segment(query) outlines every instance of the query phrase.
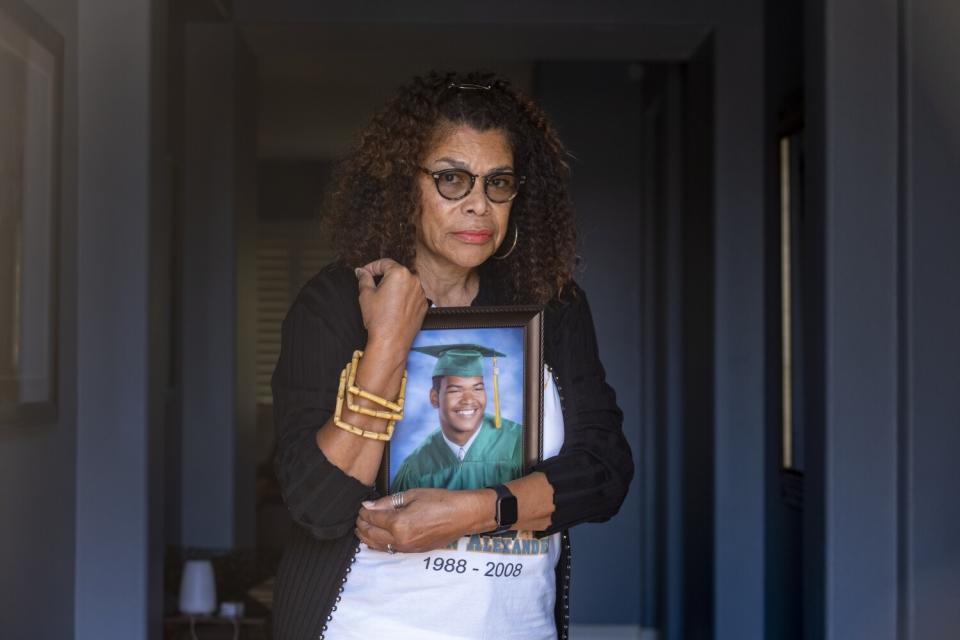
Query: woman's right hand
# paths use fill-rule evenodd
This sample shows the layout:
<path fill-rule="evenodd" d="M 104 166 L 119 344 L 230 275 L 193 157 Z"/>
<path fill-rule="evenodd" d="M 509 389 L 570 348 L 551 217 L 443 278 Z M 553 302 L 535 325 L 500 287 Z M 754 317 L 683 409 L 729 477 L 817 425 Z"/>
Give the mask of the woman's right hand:
<path fill-rule="evenodd" d="M 355 270 L 359 283 L 359 300 L 363 321 L 368 333 L 364 354 L 357 368 L 355 381 L 360 388 L 376 395 L 391 399 L 397 397 L 410 348 L 422 324 L 428 304 L 419 279 L 402 265 L 391 259 L 379 259 Z M 316 434 L 316 443 L 330 462 L 365 485 L 372 485 L 377 477 L 384 449 L 382 441 L 358 437 L 339 428 L 331 417 Z M 386 428 L 387 420 L 351 411 L 345 405 L 342 409 L 342 419 L 361 429 L 383 432 Z M 373 409 L 380 408 L 360 397 L 357 404 Z M 380 276 L 382 280 L 376 285 L 374 278 Z"/>
<path fill-rule="evenodd" d="M 368 342 L 400 348 L 405 356 L 419 331 L 428 307 L 427 300 L 418 277 L 401 264 L 389 258 L 382 258 L 357 269 L 356 273 L 359 281 L 359 300 L 363 321 L 368 333 Z M 379 284 L 375 284 L 374 277 L 381 277 Z"/>

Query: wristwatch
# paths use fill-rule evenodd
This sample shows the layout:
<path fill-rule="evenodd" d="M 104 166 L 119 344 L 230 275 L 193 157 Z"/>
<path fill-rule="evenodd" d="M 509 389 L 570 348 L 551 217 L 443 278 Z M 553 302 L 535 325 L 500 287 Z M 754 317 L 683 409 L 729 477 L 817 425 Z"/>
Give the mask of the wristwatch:
<path fill-rule="evenodd" d="M 496 510 L 495 515 L 497 527 L 490 535 L 499 535 L 511 530 L 512 526 L 517 522 L 518 514 L 517 499 L 504 484 L 493 486 L 492 488 L 497 494 Z"/>

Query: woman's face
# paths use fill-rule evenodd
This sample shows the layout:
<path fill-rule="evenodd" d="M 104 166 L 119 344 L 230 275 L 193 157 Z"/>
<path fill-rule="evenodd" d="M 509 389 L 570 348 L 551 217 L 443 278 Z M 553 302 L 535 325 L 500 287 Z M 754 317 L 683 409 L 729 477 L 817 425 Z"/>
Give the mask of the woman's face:
<path fill-rule="evenodd" d="M 484 190 L 483 178 L 492 173 L 513 172 L 513 154 L 504 132 L 499 129 L 480 131 L 466 125 L 458 125 L 449 129 L 424 157 L 422 167 L 432 172 L 453 169 L 462 169 L 479 176 L 468 194 L 459 200 L 449 200 L 439 194 L 433 178 L 425 173 L 420 174 L 421 214 L 417 231 L 417 267 L 436 270 L 475 268 L 492 256 L 505 238 L 512 202 L 498 203 L 490 201 Z"/>

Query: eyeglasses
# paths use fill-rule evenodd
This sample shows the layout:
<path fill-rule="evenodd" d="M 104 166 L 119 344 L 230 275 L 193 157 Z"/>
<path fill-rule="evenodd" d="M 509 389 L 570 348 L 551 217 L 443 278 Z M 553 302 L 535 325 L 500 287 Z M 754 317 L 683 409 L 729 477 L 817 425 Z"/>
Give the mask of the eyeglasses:
<path fill-rule="evenodd" d="M 488 199 L 494 203 L 505 203 L 514 199 L 519 191 L 520 186 L 525 182 L 525 177 L 516 175 L 510 172 L 498 172 L 482 176 L 474 174 L 462 169 L 447 169 L 433 172 L 421 166 L 421 171 L 433 178 L 438 192 L 444 198 L 450 200 L 459 200 L 465 198 L 473 189 L 477 178 L 482 178 L 484 191 Z"/>

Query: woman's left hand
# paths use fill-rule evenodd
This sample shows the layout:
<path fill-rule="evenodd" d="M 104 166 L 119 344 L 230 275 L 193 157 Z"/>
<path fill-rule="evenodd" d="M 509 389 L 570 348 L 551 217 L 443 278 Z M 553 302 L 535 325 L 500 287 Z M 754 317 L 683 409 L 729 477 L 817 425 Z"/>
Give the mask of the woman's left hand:
<path fill-rule="evenodd" d="M 356 525 L 356 532 L 361 541 L 372 549 L 383 551 L 391 550 L 403 552 L 425 552 L 446 546 L 458 538 L 471 533 L 484 530 L 493 520 L 495 493 L 489 490 L 455 491 L 440 489 L 411 489 L 403 492 L 403 506 L 399 509 L 394 509 L 392 496 L 386 496 L 372 502 L 365 502 L 359 513 Z"/>

